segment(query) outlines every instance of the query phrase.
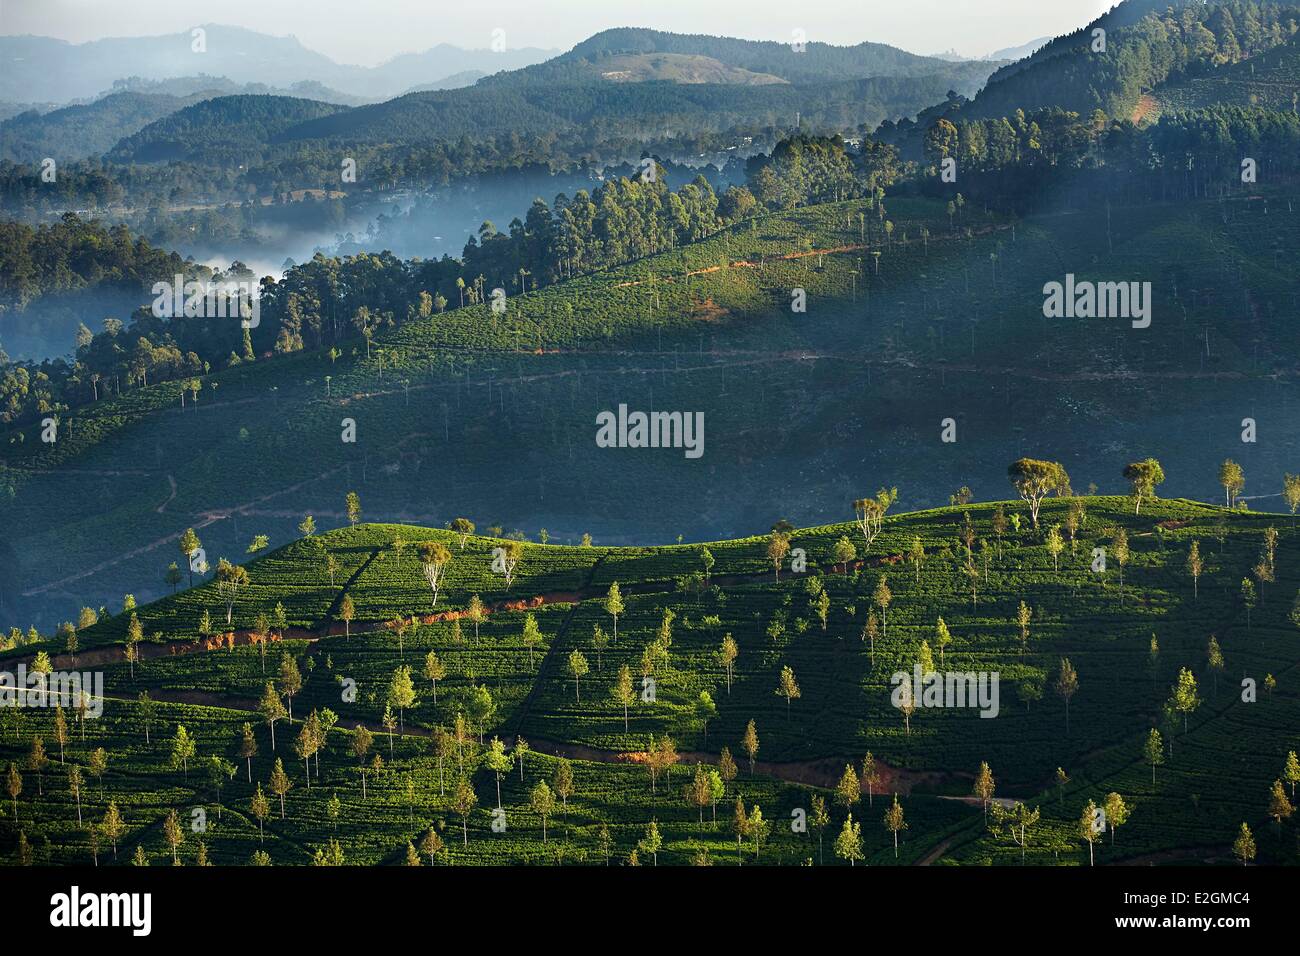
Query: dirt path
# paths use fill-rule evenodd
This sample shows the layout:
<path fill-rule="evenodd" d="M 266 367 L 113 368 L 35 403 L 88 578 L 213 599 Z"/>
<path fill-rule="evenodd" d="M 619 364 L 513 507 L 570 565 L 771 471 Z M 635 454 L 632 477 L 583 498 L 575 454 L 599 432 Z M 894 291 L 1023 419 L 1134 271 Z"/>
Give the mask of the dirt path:
<path fill-rule="evenodd" d="M 982 803 L 979 797 L 971 795 L 969 796 L 939 796 L 938 799 L 961 802 L 971 806 L 980 807 Z M 1022 802 L 1012 798 L 1002 797 L 994 797 L 989 802 L 1009 810 L 1017 803 Z"/>
<path fill-rule="evenodd" d="M 613 288 L 628 288 L 649 284 L 668 283 L 701 275 L 715 274 L 726 269 L 746 268 L 751 269 L 761 269 L 765 262 L 788 261 L 869 250 L 874 246 L 868 242 L 807 250 L 777 255 L 761 261 L 743 260 L 729 260 L 725 263 L 691 271 L 655 276 L 653 280 L 633 280 L 616 283 Z M 997 231 L 1007 231 L 1011 228 L 1010 224 L 983 227 L 974 234 L 984 235 Z M 932 236 L 926 241 L 938 244 L 948 241 L 963 241 L 959 238 L 946 236 Z M 888 241 L 885 247 L 916 245 L 916 240 L 900 240 Z M 874 247 L 881 248 L 877 242 Z"/>
<path fill-rule="evenodd" d="M 83 650 L 74 655 L 64 653 L 52 655 L 51 660 L 52 667 L 57 670 L 74 670 L 88 666 L 99 666 L 121 662 L 126 659 L 124 646 L 115 644 Z M 203 652 L 217 652 L 219 648 L 209 647 L 197 639 L 162 643 L 142 642 L 138 645 L 141 660 L 164 658 Z M 313 630 L 291 627 L 285 630 L 282 638 L 290 640 L 303 640 L 312 643 L 320 639 L 321 635 Z M 230 646 L 246 646 L 254 643 L 250 630 L 236 630 L 222 633 L 234 635 L 229 642 Z M 7 658 L 3 662 L 5 667 L 22 663 L 30 665 L 34 659 L 34 654 Z M 272 641 L 270 647 L 279 642 Z"/>
<path fill-rule="evenodd" d="M 343 597 L 380 553 L 380 549 L 371 549 L 371 553 L 339 590 L 322 622 L 310 628 L 292 627 L 286 629 L 282 637 L 313 644 L 325 637 L 376 634 L 392 629 L 395 620 L 344 623 L 336 618 Z M 586 584 L 577 590 L 555 590 L 485 605 L 484 614 L 518 612 L 556 604 L 579 604 L 584 601 L 605 596 L 608 589 L 592 585 L 595 574 L 607 555 L 603 553 L 589 570 Z M 236 646 L 245 646 L 256 643 L 249 629 L 230 629 L 220 632 L 227 636 L 225 642 L 212 645 L 199 640 L 180 640 L 162 643 L 143 642 L 138 646 L 142 660 L 204 652 L 218 652 Z M 79 666 L 111 664 L 125 660 L 125 646 L 116 644 L 87 649 L 75 655 L 59 654 L 52 656 L 52 665 L 57 669 L 74 669 Z M 675 594 L 677 584 L 667 581 L 641 581 L 621 586 L 625 595 Z M 767 580 L 768 571 L 714 576 L 712 582 L 719 585 L 742 585 Z M 905 559 L 901 554 L 884 554 L 849 562 L 852 569 L 898 564 Z M 466 610 L 448 610 L 420 616 L 420 623 L 427 625 L 466 618 Z M 31 663 L 35 655 L 19 655 L 3 659 L 6 664 Z M 816 572 L 788 572 L 791 577 L 807 576 Z M 548 663 L 544 657 L 536 687 Z M 562 624 L 557 637 L 566 629 L 572 614 Z M 532 697 L 531 693 L 519 715 L 520 721 Z M 552 640 L 552 649 L 559 642 Z"/>
<path fill-rule="evenodd" d="M 177 484 L 173 475 L 169 473 L 166 477 L 170 487 L 170 492 L 167 498 L 155 508 L 155 512 L 159 514 L 164 513 L 167 506 L 177 496 Z"/>
<path fill-rule="evenodd" d="M 89 568 L 22 592 L 23 597 L 36 596 L 93 575 L 133 558 L 179 540 L 184 531 L 178 531 L 128 551 L 116 557 L 96 564 Z M 291 486 L 256 497 L 245 503 L 223 510 L 200 513 L 200 520 L 190 525 L 196 531 L 236 514 L 246 515 L 256 505 L 282 495 L 291 493 L 317 481 L 323 480 L 344 469 L 348 466 L 340 466 L 312 478 L 306 479 Z"/>
<path fill-rule="evenodd" d="M 946 853 L 953 843 L 955 838 L 949 837 L 941 842 L 916 861 L 915 866 L 930 866 L 939 859 Z"/>

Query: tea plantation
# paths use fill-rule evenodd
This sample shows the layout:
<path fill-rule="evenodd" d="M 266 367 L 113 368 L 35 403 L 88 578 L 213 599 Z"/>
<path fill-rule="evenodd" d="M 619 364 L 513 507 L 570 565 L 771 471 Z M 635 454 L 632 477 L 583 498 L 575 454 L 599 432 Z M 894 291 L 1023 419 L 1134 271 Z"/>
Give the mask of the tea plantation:
<path fill-rule="evenodd" d="M 1 665 L 103 673 L 102 716 L 33 706 L 0 708 L 0 767 L 7 770 L 0 854 L 7 863 L 351 864 L 1000 864 L 1089 865 L 1080 818 L 1090 800 L 1116 822 L 1095 834 L 1096 863 L 1229 862 L 1242 823 L 1253 831 L 1260 863 L 1298 863 L 1296 820 L 1280 810 L 1273 781 L 1290 797 L 1300 745 L 1300 534 L 1292 517 L 1181 500 L 1088 496 L 1047 498 L 1035 525 L 1025 501 L 979 502 L 887 516 L 869 544 L 855 521 L 701 545 L 626 547 L 540 544 L 410 525 L 362 523 L 303 538 L 250 561 L 235 585 L 206 576 L 158 601 L 107 615 L 79 630 L 75 655 L 51 639 L 7 654 Z M 972 674 L 993 692 L 984 716 L 969 702 L 919 700 L 900 710 L 891 676 L 921 669 Z M 1023 833 L 1001 820 L 1015 811 L 1033 816 Z M 982 762 L 994 780 L 976 797 Z M 425 575 L 437 555 L 437 597 Z M 843 835 L 850 811 L 861 836 Z"/>

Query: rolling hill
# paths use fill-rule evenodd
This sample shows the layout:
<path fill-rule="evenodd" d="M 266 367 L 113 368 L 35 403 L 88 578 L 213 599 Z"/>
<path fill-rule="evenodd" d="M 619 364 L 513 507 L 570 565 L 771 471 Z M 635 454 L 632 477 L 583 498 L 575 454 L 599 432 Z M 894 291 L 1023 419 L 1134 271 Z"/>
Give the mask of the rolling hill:
<path fill-rule="evenodd" d="M 108 154 L 113 161 L 143 163 L 185 160 L 209 163 L 224 163 L 232 154 L 245 153 L 269 142 L 289 128 L 306 121 L 343 112 L 346 108 L 332 104 L 289 97 L 240 95 L 215 97 L 177 111 L 148 125 L 117 143 Z"/>
<path fill-rule="evenodd" d="M 867 42 L 849 46 L 807 41 L 800 50 L 794 44 L 702 35 L 677 34 L 641 28 L 622 28 L 603 31 L 575 45 L 571 50 L 542 63 L 496 75 L 488 81 L 489 85 L 516 86 L 537 83 L 572 82 L 573 77 L 587 75 L 592 67 L 611 57 L 633 55 L 703 56 L 749 72 L 774 75 L 793 83 L 824 83 L 850 78 L 897 76 L 926 76 L 943 72 L 967 82 L 982 80 L 990 70 L 979 65 L 964 65 L 917 55 L 883 44 Z"/>
<path fill-rule="evenodd" d="M 875 135 L 899 148 L 903 155 L 918 162 L 925 159 L 924 136 L 941 118 L 952 123 L 1007 118 L 1040 109 L 1059 110 L 1135 124 L 1155 122 L 1162 108 L 1181 110 L 1220 106 L 1292 109 L 1295 38 L 1300 28 L 1300 2 L 1289 0 L 1271 3 L 1248 0 L 1243 4 L 1203 3 L 1184 0 L 1125 0 L 1086 26 L 1048 42 L 1031 55 L 997 69 L 974 97 L 952 96 L 924 110 L 913 121 L 887 122 Z M 1092 49 L 1104 39 L 1105 49 Z M 1238 27 L 1233 12 L 1244 21 Z"/>
<path fill-rule="evenodd" d="M 490 569 L 502 539 L 409 525 L 359 524 L 296 541 L 247 564 L 248 583 L 228 602 L 211 582 L 85 626 L 75 658 L 50 648 L 56 667 L 93 667 L 104 673 L 103 717 L 73 724 L 56 751 L 64 765 L 87 767 L 94 748 L 105 747 L 108 770 L 82 792 L 82 814 L 99 821 L 113 801 L 124 818 L 113 862 L 204 854 L 212 864 L 244 864 L 259 850 L 275 864 L 306 864 L 336 841 L 344 863 L 400 863 L 433 827 L 432 863 L 623 863 L 656 820 L 655 864 L 688 864 L 704 853 L 718 863 L 837 863 L 832 841 L 849 809 L 859 821 L 869 864 L 1088 864 L 1090 851 L 1076 829 L 1081 809 L 1118 792 L 1129 811 L 1115 839 L 1093 849 L 1102 863 L 1223 862 L 1241 821 L 1260 832 L 1260 862 L 1294 863 L 1295 845 L 1264 836 L 1269 788 L 1297 743 L 1295 626 L 1286 615 L 1300 582 L 1300 540 L 1287 519 L 1176 500 L 1149 501 L 1138 516 L 1127 498 L 1086 497 L 1047 502 L 1041 525 L 1058 527 L 1080 508 L 1080 528 L 1053 558 L 1019 500 L 890 516 L 870 548 L 853 522 L 792 530 L 791 544 L 806 553 L 809 567 L 774 576 L 763 536 L 697 546 L 609 548 L 524 544 L 511 584 Z M 891 700 L 895 677 L 932 658 L 937 670 L 998 680 L 987 707 L 921 705 L 906 719 Z M 43 799 L 22 798 L 19 817 L 41 834 L 41 863 L 82 863 L 89 853 L 67 790 L 47 783 Z M 971 784 L 982 761 L 992 767 L 999 806 L 1021 801 L 1040 815 L 1020 847 L 1004 827 L 989 829 Z M 174 805 L 209 807 L 206 826 L 173 849 L 163 841 L 162 820 Z M 1276 529 L 1272 576 L 1252 613 L 1236 586 L 1266 548 L 1266 529 Z M 59 740 L 48 713 L 24 716 L 19 740 L 0 734 L 0 760 L 22 762 L 29 734 Z M 435 604 L 421 569 L 417 545 L 439 541 L 450 555 Z M 737 797 L 775 825 L 756 839 L 731 827 Z M 1161 717 L 1182 669 L 1200 685 L 1193 707 Z M 1094 548 L 1113 548 L 1121 529 L 1130 544 L 1126 566 L 1093 571 Z M 816 798 L 827 802 L 831 820 L 803 829 L 782 824 Z M 268 723 L 258 701 L 272 683 L 295 718 Z M 545 779 L 566 805 L 544 821 L 533 791 Z M 896 845 L 880 818 L 895 800 L 909 825 Z M 1197 588 L 1183 567 L 1194 541 L 1207 561 Z M 168 761 L 180 725 L 195 745 L 185 764 Z M 712 767 L 722 779 L 693 803 L 691 779 Z M 133 663 L 122 652 L 134 620 L 146 637 Z M 867 754 L 873 769 L 838 793 L 845 766 L 860 770 Z M 1078 676 L 1068 696 L 1052 689 L 1063 666 Z M 623 594 L 616 625 L 605 604 L 612 584 Z M 404 667 L 410 668 L 413 696 L 393 696 Z M 1262 693 L 1243 701 L 1238 675 L 1253 679 Z M 1153 729 L 1160 734 L 1156 766 L 1145 747 Z M 254 806 L 258 786 L 272 799 L 272 813 Z M 632 682 L 626 707 L 615 695 L 620 679 Z M 857 558 L 835 557 L 838 541 L 849 541 Z M 725 638 L 735 642 L 734 661 L 718 656 Z M 476 620 L 466 615 L 474 594 L 485 608 Z M 3 657 L 33 661 L 34 646 Z M 1224 660 L 1206 663 L 1210 639 Z M 291 786 L 275 787 L 276 764 Z"/>
<path fill-rule="evenodd" d="M 794 53 L 788 44 L 670 34 L 647 30 L 611 30 L 596 35 L 566 53 L 540 64 L 488 76 L 467 89 L 414 93 L 386 102 L 298 124 L 280 134 L 285 143 L 318 140 L 374 143 L 409 142 L 435 137 L 451 140 L 463 135 L 540 134 L 584 126 L 642 138 L 688 127 L 720 130 L 736 124 L 793 124 L 797 116 L 810 126 L 833 128 L 873 125 L 888 116 L 911 115 L 952 89 L 972 94 L 992 70 L 991 64 L 953 64 L 870 43 L 846 48 L 813 42 L 804 53 Z"/>
<path fill-rule="evenodd" d="M 55 109 L 43 114 L 31 110 L 0 122 L 0 158 L 21 163 L 38 163 L 47 156 L 63 161 L 104 154 L 123 138 L 135 134 L 146 126 L 183 108 L 216 95 L 211 92 L 201 92 L 182 97 L 131 92 L 120 92 L 108 95 L 88 104 Z"/>
<path fill-rule="evenodd" d="M 798 119 L 811 128 L 836 128 L 872 125 L 889 116 L 907 115 L 945 95 L 955 80 L 949 72 L 920 77 L 877 77 L 812 85 L 660 82 L 619 83 L 600 76 L 576 85 L 553 86 L 535 82 L 518 88 L 481 83 L 466 89 L 415 94 L 294 125 L 280 133 L 279 142 L 300 143 L 314 140 L 363 143 L 416 142 L 435 136 L 454 138 L 464 135 L 538 135 L 576 129 L 646 139 L 687 130 L 722 130 L 745 124 L 792 126 Z"/>
<path fill-rule="evenodd" d="M 1129 454 L 1156 454 L 1171 469 L 1177 494 L 1213 498 L 1216 486 L 1205 456 L 1240 459 L 1260 493 L 1275 494 L 1283 472 L 1294 468 L 1296 328 L 1282 321 L 1296 286 L 1283 254 L 1300 228 L 1294 209 L 1243 199 L 1111 209 L 1111 220 L 1090 210 L 1011 222 L 971 210 L 957 224 L 931 200 L 890 200 L 891 239 L 868 204 L 831 204 L 762 217 L 690 246 L 512 298 L 505 318 L 473 305 L 377 334 L 370 357 L 360 339 L 336 358 L 310 351 L 238 366 L 206 378 L 201 399 L 182 406 L 180 381 L 133 389 L 77 411 L 54 446 L 42 444 L 34 426 L 10 437 L 0 460 L 15 497 L 1 506 L 15 537 L 6 588 L 11 615 L 71 615 L 77 606 L 108 604 L 124 591 L 155 596 L 181 530 L 197 522 L 222 553 L 239 553 L 254 533 L 284 541 L 305 511 L 336 514 L 344 493 L 357 485 L 375 515 L 434 524 L 467 512 L 509 528 L 548 527 L 558 541 L 589 531 L 606 543 L 745 535 L 779 512 L 803 522 L 845 506 L 863 475 L 891 473 L 914 507 L 942 502 L 963 483 L 979 490 L 1002 485 L 1001 463 L 1037 445 L 1108 489 Z M 632 475 L 592 444 L 595 415 L 620 405 L 707 411 L 710 438 L 703 466 L 675 456 L 646 457 Z M 1087 276 L 1124 275 L 1154 283 L 1153 323 L 1146 331 L 1111 321 L 1048 321 L 1043 316 L 1043 285 L 1074 269 Z M 651 515 L 630 508 L 648 480 L 662 495 Z M 957 419 L 965 437 L 955 447 L 936 441 L 943 418 Z M 339 421 L 347 416 L 362 424 L 360 444 L 340 443 Z M 1255 417 L 1268 440 L 1243 445 L 1240 421 Z M 791 289 L 808 293 L 808 315 L 791 315 Z M 1250 297 L 1251 319 L 1242 323 L 1235 304 Z M 1135 422 L 1133 405 L 1151 410 Z"/>

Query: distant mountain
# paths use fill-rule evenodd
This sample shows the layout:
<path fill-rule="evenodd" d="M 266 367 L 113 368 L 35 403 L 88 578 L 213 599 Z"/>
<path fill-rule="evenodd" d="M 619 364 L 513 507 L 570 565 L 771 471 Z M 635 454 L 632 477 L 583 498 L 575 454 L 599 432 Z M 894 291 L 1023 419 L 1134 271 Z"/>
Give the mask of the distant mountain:
<path fill-rule="evenodd" d="M 976 58 L 965 56 L 959 53 L 954 49 L 927 55 L 931 58 L 951 62 L 965 62 Z"/>
<path fill-rule="evenodd" d="M 479 80 L 488 75 L 480 71 L 474 70 L 468 70 L 428 83 L 422 84 L 404 91 L 402 95 L 412 93 L 456 89 L 474 85 Z"/>
<path fill-rule="evenodd" d="M 226 78 L 200 75 L 163 80 L 144 80 L 136 76 L 115 82 L 113 92 L 83 103 L 41 110 L 25 109 L 4 117 L 0 112 L 0 158 L 28 164 L 49 156 L 64 161 L 101 155 L 146 126 L 188 106 L 217 97 L 273 95 L 350 106 L 370 101 L 347 96 L 314 81 L 304 81 L 282 89 L 260 84 L 238 84 Z"/>
<path fill-rule="evenodd" d="M 965 80 L 949 71 L 918 77 L 879 77 L 819 83 L 769 82 L 765 84 L 589 81 L 551 86 L 537 83 L 517 89 L 495 85 L 490 77 L 467 89 L 413 94 L 384 103 L 328 115 L 285 130 L 279 141 L 321 140 L 376 144 L 426 142 L 432 139 L 453 140 L 461 136 L 536 136 L 584 127 L 640 141 L 683 131 L 719 131 L 742 125 L 777 126 L 840 130 L 873 127 L 887 117 L 911 116 L 956 87 L 971 93 L 977 81 Z"/>
<path fill-rule="evenodd" d="M 550 61 L 486 77 L 467 89 L 416 93 L 303 123 L 282 133 L 282 141 L 322 139 L 370 143 L 395 143 L 473 135 L 540 135 L 592 124 L 639 140 L 671 133 L 688 124 L 695 129 L 722 129 L 741 124 L 779 125 L 842 129 L 872 126 L 887 117 L 908 116 L 943 98 L 949 90 L 972 96 L 994 67 L 985 63 L 951 63 L 868 42 L 847 48 L 812 42 L 804 52 L 795 52 L 789 44 L 630 29 L 605 30 Z"/>
<path fill-rule="evenodd" d="M 240 83 L 223 76 L 197 75 L 154 80 L 134 76 L 114 81 L 112 92 L 133 92 L 163 94 L 182 97 L 198 93 L 217 95 L 266 95 L 289 96 L 348 106 L 360 105 L 376 101 L 372 98 L 355 96 L 341 92 L 316 81 L 300 81 L 285 87 L 278 87 L 260 83 Z"/>
<path fill-rule="evenodd" d="M 147 79 L 165 79 L 203 74 L 225 76 L 241 83 L 260 83 L 283 89 L 300 82 L 316 82 L 354 96 L 372 99 L 391 97 L 413 87 L 473 69 L 485 73 L 515 69 L 544 60 L 555 51 L 527 48 L 500 52 L 471 50 L 440 44 L 422 53 L 405 54 L 374 68 L 340 64 L 305 47 L 294 37 L 275 37 L 242 28 L 210 24 L 204 27 L 204 52 L 195 52 L 191 31 L 152 37 L 109 38 L 80 44 L 39 36 L 0 36 L 0 101 L 65 103 L 97 95 L 125 75 L 140 75 Z"/>
<path fill-rule="evenodd" d="M 954 49 L 927 55 L 931 58 L 955 63 L 966 62 L 1012 62 L 1030 55 L 1047 43 L 1053 38 L 1049 36 L 1036 39 L 1017 46 L 1004 48 L 981 56 L 965 56 Z"/>
<path fill-rule="evenodd" d="M 1032 55 L 1052 40 L 1053 38 L 1049 36 L 1038 38 L 1017 46 L 1000 49 L 986 55 L 982 59 L 989 61 L 1016 61 Z"/>
<path fill-rule="evenodd" d="M 551 75 L 563 77 L 563 81 L 646 82 L 662 82 L 692 84 L 711 83 L 734 85 L 758 85 L 789 82 L 779 76 L 751 71 L 727 64 L 708 56 L 671 53 L 626 53 L 602 57 L 593 62 L 585 62 L 577 69 L 567 69 Z M 468 71 L 406 91 L 419 92 L 455 89 L 472 85 L 489 74 L 476 71 Z"/>
<path fill-rule="evenodd" d="M 450 89 L 470 84 L 479 78 L 500 72 L 514 70 L 544 61 L 554 56 L 558 50 L 534 48 L 509 49 L 499 52 L 488 50 L 468 50 L 446 44 L 440 44 L 422 53 L 401 55 L 369 71 L 371 76 L 357 77 L 345 89 L 378 98 L 390 98 L 415 88 Z M 474 80 L 464 81 L 473 73 Z"/>

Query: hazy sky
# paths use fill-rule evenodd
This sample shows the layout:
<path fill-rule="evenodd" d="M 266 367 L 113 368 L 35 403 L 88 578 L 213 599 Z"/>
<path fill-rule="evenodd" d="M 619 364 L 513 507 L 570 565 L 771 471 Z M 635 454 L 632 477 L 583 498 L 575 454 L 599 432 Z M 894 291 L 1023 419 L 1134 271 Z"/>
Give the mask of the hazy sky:
<path fill-rule="evenodd" d="M 209 7 L 170 0 L 0 0 L 0 34 L 37 34 L 78 42 L 105 37 L 174 33 L 204 22 L 237 25 L 276 35 L 295 35 L 303 44 L 340 62 L 373 65 L 400 53 L 422 51 L 442 41 L 469 48 L 489 47 L 493 28 L 504 28 L 509 47 L 567 48 L 597 30 L 617 26 L 646 26 L 670 31 L 788 40 L 794 28 L 804 29 L 809 40 L 848 45 L 866 40 L 888 43 L 920 54 L 955 50 L 970 57 L 1077 28 L 1114 4 L 1118 0 L 797 0 L 436 0 L 224 0 Z"/>

